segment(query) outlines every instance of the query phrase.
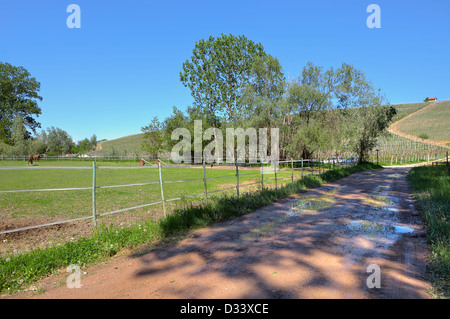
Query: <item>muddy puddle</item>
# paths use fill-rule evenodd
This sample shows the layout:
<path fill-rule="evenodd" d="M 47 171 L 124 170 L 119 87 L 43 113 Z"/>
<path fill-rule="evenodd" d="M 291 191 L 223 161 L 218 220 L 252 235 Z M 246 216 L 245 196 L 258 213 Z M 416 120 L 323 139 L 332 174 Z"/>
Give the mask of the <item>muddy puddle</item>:
<path fill-rule="evenodd" d="M 326 193 L 326 194 L 319 196 L 304 197 L 301 199 L 295 201 L 289 205 L 289 210 L 287 214 L 288 217 L 299 215 L 308 214 L 312 214 L 322 209 L 330 207 L 336 204 L 336 199 L 333 195 L 343 188 L 344 186 L 338 187 L 331 190 Z"/>
<path fill-rule="evenodd" d="M 364 220 L 354 220 L 347 223 L 346 226 L 351 230 L 359 234 L 372 235 L 388 236 L 409 233 L 411 233 L 415 230 L 412 228 L 407 226 L 390 223 L 386 223 Z"/>
<path fill-rule="evenodd" d="M 333 195 L 345 186 L 341 186 L 333 189 L 320 196 L 312 196 L 304 197 L 289 204 L 289 207 L 285 214 L 278 218 L 272 221 L 263 223 L 259 226 L 252 229 L 251 231 L 240 236 L 240 240 L 254 240 L 258 238 L 267 236 L 275 230 L 281 222 L 282 223 L 291 217 L 317 213 L 319 210 L 330 207 L 337 203 Z"/>

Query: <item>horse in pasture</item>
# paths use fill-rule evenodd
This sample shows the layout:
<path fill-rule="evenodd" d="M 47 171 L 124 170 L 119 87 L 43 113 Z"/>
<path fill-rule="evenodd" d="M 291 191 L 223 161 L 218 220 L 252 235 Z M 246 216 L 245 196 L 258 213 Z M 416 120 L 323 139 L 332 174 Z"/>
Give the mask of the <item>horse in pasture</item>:
<path fill-rule="evenodd" d="M 33 162 L 34 156 L 30 155 L 28 157 L 28 161 L 27 166 L 29 164 L 33 165 Z"/>
<path fill-rule="evenodd" d="M 29 155 L 28 157 L 28 161 L 27 165 L 29 164 L 33 165 L 33 162 L 40 159 L 40 154 L 36 154 L 38 155 Z"/>

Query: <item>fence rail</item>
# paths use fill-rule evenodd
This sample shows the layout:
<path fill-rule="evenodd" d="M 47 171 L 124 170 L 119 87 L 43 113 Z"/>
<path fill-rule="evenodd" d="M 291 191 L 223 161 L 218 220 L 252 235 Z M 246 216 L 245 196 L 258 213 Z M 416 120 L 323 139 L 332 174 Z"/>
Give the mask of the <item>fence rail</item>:
<path fill-rule="evenodd" d="M 309 171 L 310 174 L 320 174 L 327 170 L 334 169 L 337 165 L 338 167 L 355 165 L 355 161 L 338 161 L 334 159 L 326 161 L 323 159 L 303 159 L 299 160 L 279 161 L 267 167 L 268 163 L 239 163 L 231 164 L 236 167 L 235 174 L 220 176 L 207 177 L 205 163 L 203 163 L 203 178 L 172 180 L 163 180 L 162 175 L 162 171 L 167 168 L 179 167 L 189 167 L 193 169 L 199 169 L 192 166 L 185 165 L 175 166 L 163 166 L 159 162 L 157 167 L 149 167 L 147 168 L 157 169 L 159 174 L 159 181 L 151 182 L 110 185 L 96 185 L 96 171 L 104 169 L 113 169 L 118 167 L 97 167 L 95 161 L 92 162 L 92 167 L 83 167 L 83 169 L 92 169 L 92 186 L 84 187 L 62 188 L 35 189 L 19 190 L 8 190 L 0 191 L 1 193 L 49 192 L 64 191 L 87 190 L 92 190 L 92 215 L 37 225 L 32 225 L 14 229 L 0 231 L 0 235 L 27 230 L 73 222 L 83 220 L 93 219 L 94 223 L 94 227 L 96 227 L 98 217 L 110 215 L 150 206 L 159 204 L 163 205 L 164 216 L 166 216 L 166 210 L 165 203 L 181 200 L 188 198 L 204 196 L 204 200 L 208 200 L 208 195 L 233 189 L 237 190 L 235 195 L 239 196 L 239 188 L 260 184 L 261 190 L 265 188 L 264 182 L 275 181 L 275 187 L 278 188 L 278 181 L 289 179 L 293 182 L 295 176 L 299 176 L 304 177 L 305 172 Z M 96 189 L 115 188 L 148 185 L 160 185 L 161 200 L 155 201 L 140 205 L 97 214 L 96 207 Z M 172 198 L 165 198 L 164 193 L 164 184 L 193 182 L 195 181 L 203 181 L 204 189 L 203 193 L 193 194 Z M 208 190 L 207 180 L 236 177 L 236 185 L 231 187 L 227 187 L 216 190 Z M 250 175 L 261 175 L 261 180 L 256 182 L 240 184 L 239 177 Z M 251 166 L 259 171 L 251 173 L 240 173 L 239 167 L 248 167 Z M 277 173 L 282 171 L 291 171 L 291 176 L 285 177 L 278 176 Z M 222 167 L 230 166 L 230 164 L 213 164 L 217 167 Z M 27 169 L 27 167 L 8 167 L 8 169 Z M 72 167 L 56 167 L 59 169 L 72 169 Z M 136 168 L 141 169 L 148 167 L 140 167 L 121 167 L 124 168 Z M 293 173 L 298 170 L 302 171 L 298 174 Z M 273 178 L 268 178 L 268 175 L 273 175 Z M 285 165 L 285 168 L 276 168 Z"/>
<path fill-rule="evenodd" d="M 158 159 L 169 161 L 169 158 L 160 158 L 149 156 L 140 156 L 136 155 L 132 156 L 113 156 L 99 155 L 85 156 L 81 156 L 74 154 L 67 155 L 52 155 L 54 156 L 42 155 L 39 160 L 46 161 L 80 161 L 84 161 L 88 162 L 93 161 L 125 161 L 138 162 L 142 159 L 151 161 L 155 161 Z M 16 155 L 18 156 L 10 155 L 0 155 L 0 161 L 28 161 L 28 155 Z"/>

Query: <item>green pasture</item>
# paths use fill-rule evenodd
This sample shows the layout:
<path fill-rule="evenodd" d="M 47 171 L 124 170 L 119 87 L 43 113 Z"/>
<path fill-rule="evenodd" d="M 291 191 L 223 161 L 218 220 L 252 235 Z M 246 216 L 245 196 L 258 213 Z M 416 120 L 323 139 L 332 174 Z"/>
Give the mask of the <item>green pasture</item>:
<path fill-rule="evenodd" d="M 1 193 L 1 191 L 92 187 L 93 181 L 93 174 L 92 169 L 0 169 L 0 216 L 4 219 L 33 217 L 39 219 L 56 221 L 92 215 L 92 189 L 36 192 Z M 159 183 L 159 172 L 157 168 L 145 167 L 131 168 L 111 168 L 105 167 L 96 169 L 96 187 L 96 205 L 97 214 L 161 201 L 161 191 Z M 200 195 L 189 199 L 204 199 L 203 167 L 162 167 L 163 188 L 165 200 L 196 195 Z M 220 169 L 207 166 L 206 171 L 208 196 L 220 196 L 224 194 L 236 194 L 236 172 L 234 168 L 228 169 Z M 261 178 L 260 167 L 239 169 L 239 183 L 240 193 L 261 188 Z M 291 181 L 292 173 L 290 167 L 283 167 L 277 173 L 277 186 Z M 275 187 L 275 174 L 264 174 L 264 187 Z M 149 182 L 156 184 L 108 188 L 100 188 L 104 186 L 145 183 Z M 301 178 L 301 169 L 294 170 L 294 179 Z M 312 170 L 305 167 L 304 176 L 311 174 Z M 213 192 L 225 188 L 232 188 L 224 192 Z M 161 212 L 163 207 L 159 204 L 151 207 L 157 207 Z M 132 211 L 147 211 L 148 207 Z M 176 182 L 181 180 L 196 180 L 192 181 Z M 245 186 L 250 183 L 257 183 L 253 185 Z M 216 179 L 208 178 L 221 177 Z"/>

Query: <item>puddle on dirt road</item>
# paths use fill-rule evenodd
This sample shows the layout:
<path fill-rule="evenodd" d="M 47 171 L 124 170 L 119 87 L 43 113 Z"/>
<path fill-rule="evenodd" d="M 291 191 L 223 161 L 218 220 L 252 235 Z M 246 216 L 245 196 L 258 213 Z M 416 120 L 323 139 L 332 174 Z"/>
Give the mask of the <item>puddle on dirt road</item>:
<path fill-rule="evenodd" d="M 381 236 L 386 235 L 386 236 L 402 234 L 408 233 L 412 233 L 414 231 L 411 227 L 405 226 L 389 223 L 383 223 L 365 220 L 355 220 L 347 223 L 346 226 L 350 229 L 360 234 L 369 235 L 376 235 Z"/>
<path fill-rule="evenodd" d="M 332 206 L 337 202 L 333 195 L 340 190 L 346 186 L 340 186 L 342 187 L 337 187 L 331 190 L 325 194 L 320 196 L 302 197 L 302 199 L 296 201 L 289 206 L 289 210 L 287 214 L 289 216 L 293 216 L 307 214 L 311 214 L 316 212 L 324 208 L 327 208 Z"/>
<path fill-rule="evenodd" d="M 371 206 L 381 208 L 379 207 L 384 207 L 390 204 L 392 204 L 394 203 L 385 196 L 377 195 L 369 195 L 364 199 L 364 203 Z"/>
<path fill-rule="evenodd" d="M 403 234 L 406 233 L 411 233 L 415 230 L 411 228 L 412 227 L 398 225 L 394 225 L 395 231 L 397 233 Z"/>
<path fill-rule="evenodd" d="M 295 201 L 289 205 L 289 208 L 285 215 L 272 221 L 261 224 L 260 226 L 252 229 L 251 231 L 240 236 L 241 240 L 254 240 L 260 237 L 264 237 L 270 234 L 279 224 L 283 222 L 287 219 L 291 217 L 300 215 L 311 214 L 315 213 L 321 209 L 333 206 L 336 202 L 336 200 L 332 195 L 344 187 L 337 187 L 327 192 L 326 194 L 318 196 L 314 196 L 302 197 L 302 199 Z"/>
<path fill-rule="evenodd" d="M 307 200 L 299 200 L 295 202 L 290 205 L 289 210 L 287 214 L 288 216 L 292 216 L 315 213 L 321 209 L 329 207 L 335 204 L 336 200 L 330 196 L 322 196 L 318 198 Z"/>

